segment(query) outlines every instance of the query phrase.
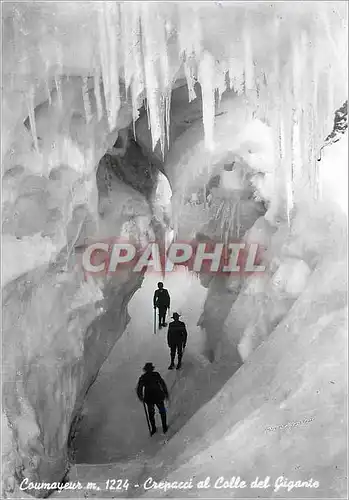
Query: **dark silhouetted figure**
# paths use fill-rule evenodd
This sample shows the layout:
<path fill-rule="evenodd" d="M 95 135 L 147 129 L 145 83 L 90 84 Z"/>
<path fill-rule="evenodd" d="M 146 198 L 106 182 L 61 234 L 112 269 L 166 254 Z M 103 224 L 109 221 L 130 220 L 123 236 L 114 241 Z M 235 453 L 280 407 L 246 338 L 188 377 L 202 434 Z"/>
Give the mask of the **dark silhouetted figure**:
<path fill-rule="evenodd" d="M 159 329 L 168 325 L 165 322 L 167 310 L 170 306 L 170 296 L 167 289 L 164 288 L 162 282 L 158 282 L 158 288 L 154 294 L 153 301 L 154 309 L 158 307 L 159 315 Z"/>
<path fill-rule="evenodd" d="M 174 312 L 172 318 L 175 320 L 169 324 L 167 340 L 170 349 L 171 363 L 168 369 L 173 369 L 176 353 L 178 353 L 178 360 L 177 369 L 180 369 L 182 360 L 183 352 L 186 346 L 187 338 L 187 332 L 186 328 L 185 323 L 179 320 L 180 315 Z"/>
<path fill-rule="evenodd" d="M 147 405 L 148 414 L 151 427 L 151 436 L 157 431 L 155 420 L 155 405 L 157 406 L 161 419 L 163 431 L 165 434 L 168 429 L 166 418 L 166 409 L 164 404 L 164 400 L 169 398 L 168 390 L 164 380 L 162 378 L 158 372 L 154 371 L 155 369 L 152 363 L 146 363 L 143 369 L 145 373 L 139 378 L 138 384 L 136 389 L 138 398 Z"/>

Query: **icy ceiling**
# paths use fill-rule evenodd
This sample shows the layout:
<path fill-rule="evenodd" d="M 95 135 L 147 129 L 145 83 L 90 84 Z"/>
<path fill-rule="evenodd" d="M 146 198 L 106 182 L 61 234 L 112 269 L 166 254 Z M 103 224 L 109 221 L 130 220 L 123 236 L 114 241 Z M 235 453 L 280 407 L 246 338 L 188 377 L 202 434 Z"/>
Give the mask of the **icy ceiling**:
<path fill-rule="evenodd" d="M 346 100 L 347 78 L 343 61 L 347 60 L 346 25 L 346 2 L 307 2 L 287 3 L 251 2 L 157 3 L 135 2 L 130 3 L 98 2 L 26 3 L 4 4 L 4 122 L 14 125 L 18 119 L 29 115 L 34 135 L 33 107 L 48 98 L 48 90 L 55 86 L 59 90 L 62 75 L 83 75 L 82 93 L 94 86 L 99 120 L 102 116 L 100 86 L 95 83 L 103 81 L 110 130 L 114 129 L 121 104 L 120 78 L 124 81 L 127 91 L 132 98 L 134 121 L 145 97 L 154 147 L 159 140 L 162 150 L 166 148 L 172 83 L 184 73 L 188 84 L 190 100 L 195 97 L 194 83 L 199 80 L 203 93 L 203 116 L 207 149 L 214 150 L 214 102 L 229 85 L 254 105 L 257 116 L 272 124 L 279 147 L 281 164 L 287 179 L 292 178 L 300 157 L 305 165 L 311 164 L 323 140 L 331 130 L 334 111 Z M 87 119 L 91 113 L 89 101 L 84 99 Z"/>

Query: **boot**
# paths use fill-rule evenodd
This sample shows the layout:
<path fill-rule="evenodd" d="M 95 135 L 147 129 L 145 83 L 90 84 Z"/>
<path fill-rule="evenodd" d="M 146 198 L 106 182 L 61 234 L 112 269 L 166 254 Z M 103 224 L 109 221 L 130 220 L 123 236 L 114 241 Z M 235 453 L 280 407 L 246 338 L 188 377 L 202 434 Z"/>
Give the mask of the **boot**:
<path fill-rule="evenodd" d="M 152 436 L 157 432 L 157 428 L 155 427 L 151 429 L 151 436 Z"/>
<path fill-rule="evenodd" d="M 181 367 L 181 363 L 178 363 L 176 368 L 178 371 Z"/>
<path fill-rule="evenodd" d="M 164 327 L 168 326 L 167 325 L 167 323 L 165 322 L 161 325 Z"/>
<path fill-rule="evenodd" d="M 163 432 L 165 435 L 168 429 L 167 421 L 166 417 L 166 413 L 160 413 L 162 425 Z"/>
<path fill-rule="evenodd" d="M 174 369 L 174 365 L 172 362 L 168 368 L 170 370 Z"/>

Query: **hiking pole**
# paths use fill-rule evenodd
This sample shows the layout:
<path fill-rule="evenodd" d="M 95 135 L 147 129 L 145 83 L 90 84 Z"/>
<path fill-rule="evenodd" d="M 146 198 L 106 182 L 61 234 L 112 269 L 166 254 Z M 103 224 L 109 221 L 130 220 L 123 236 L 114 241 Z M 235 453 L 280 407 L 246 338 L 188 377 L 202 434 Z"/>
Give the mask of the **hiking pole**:
<path fill-rule="evenodd" d="M 150 435 L 151 436 L 152 436 L 151 432 L 151 428 L 149 418 L 147 411 L 145 402 L 143 400 L 143 404 L 146 417 L 148 427 Z"/>

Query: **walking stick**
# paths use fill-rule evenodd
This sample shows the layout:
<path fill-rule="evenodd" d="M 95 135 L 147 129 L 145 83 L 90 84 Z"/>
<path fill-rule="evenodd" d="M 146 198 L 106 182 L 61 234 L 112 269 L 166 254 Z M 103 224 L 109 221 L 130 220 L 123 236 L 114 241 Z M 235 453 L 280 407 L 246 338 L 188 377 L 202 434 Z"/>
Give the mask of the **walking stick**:
<path fill-rule="evenodd" d="M 156 334 L 156 308 L 154 308 L 154 314 L 153 329 L 153 333 Z"/>
<path fill-rule="evenodd" d="M 148 427 L 150 435 L 151 436 L 152 436 L 151 432 L 151 428 L 149 418 L 147 411 L 145 402 L 143 400 L 143 404 L 146 417 Z"/>

